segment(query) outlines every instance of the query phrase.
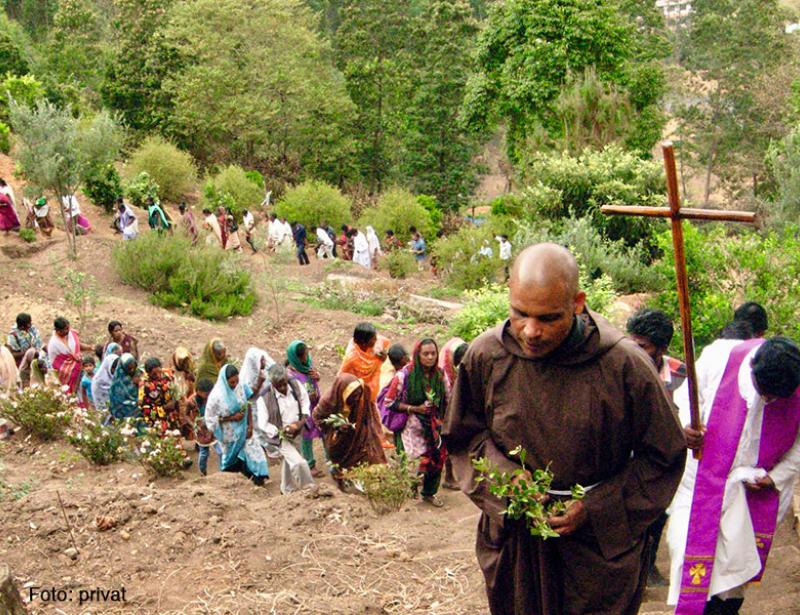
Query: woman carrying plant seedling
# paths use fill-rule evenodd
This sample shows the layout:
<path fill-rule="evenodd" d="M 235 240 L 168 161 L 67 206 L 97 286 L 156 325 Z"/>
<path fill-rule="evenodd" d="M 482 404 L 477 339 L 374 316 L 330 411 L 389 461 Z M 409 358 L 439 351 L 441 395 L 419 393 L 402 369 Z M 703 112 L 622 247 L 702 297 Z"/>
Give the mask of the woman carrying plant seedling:
<path fill-rule="evenodd" d="M 441 436 L 442 423 L 447 399 L 444 375 L 438 365 L 439 353 L 437 343 L 429 337 L 417 342 L 413 352 L 413 360 L 395 375 L 384 398 L 384 405 L 387 410 L 408 415 L 408 419 L 402 433 L 403 448 L 410 459 L 419 459 L 419 473 L 422 477 L 422 499 L 437 508 L 444 505 L 437 495 L 441 476 L 447 454 Z"/>
<path fill-rule="evenodd" d="M 350 374 L 340 374 L 335 380 L 327 394 L 322 398 L 312 414 L 315 422 L 322 430 L 324 443 L 332 468 L 332 474 L 340 489 L 344 490 L 346 486 L 342 472 L 364 463 L 370 464 L 387 463 L 381 444 L 380 435 L 373 417 L 373 404 L 369 387 L 356 377 Z"/>
<path fill-rule="evenodd" d="M 109 407 L 111 415 L 115 420 L 122 420 L 141 416 L 138 400 L 140 377 L 136 358 L 131 353 L 123 353 L 119 359 L 109 391 Z"/>
<path fill-rule="evenodd" d="M 238 368 L 227 363 L 220 370 L 217 381 L 207 401 L 205 413 L 205 422 L 208 429 L 213 432 L 222 449 L 220 460 L 220 470 L 228 472 L 240 472 L 260 487 L 269 476 L 267 462 L 263 449 L 253 436 L 253 417 L 250 408 L 250 403 L 256 396 L 264 381 L 263 373 L 259 374 L 255 392 L 246 384 L 240 381 Z M 262 359 L 262 372 L 267 361 Z"/>

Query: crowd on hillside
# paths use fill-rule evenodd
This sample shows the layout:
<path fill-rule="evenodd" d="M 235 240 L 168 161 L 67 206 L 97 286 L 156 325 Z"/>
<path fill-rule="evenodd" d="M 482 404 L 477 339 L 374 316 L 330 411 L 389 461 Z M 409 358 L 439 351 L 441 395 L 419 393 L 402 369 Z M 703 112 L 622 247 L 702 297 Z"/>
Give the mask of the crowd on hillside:
<path fill-rule="evenodd" d="M 323 474 L 314 455 L 313 441 L 321 437 L 333 478 L 343 490 L 352 489 L 343 472 L 364 463 L 386 463 L 384 449 L 398 449 L 419 464 L 422 498 L 438 507 L 442 502 L 436 497 L 447 453 L 441 439 L 442 421 L 456 369 L 468 346 L 458 338 L 449 341 L 441 351 L 434 339 L 420 339 L 411 353 L 379 334 L 373 326 L 365 322 L 356 327 L 335 380 L 324 390 L 307 344 L 301 340 L 292 341 L 277 363 L 267 351 L 251 347 L 240 362 L 232 359 L 222 339 L 209 340 L 198 361 L 187 348 L 178 346 L 166 366 L 158 357 L 141 358 L 139 343 L 117 320 L 108 323 L 109 340 L 95 348 L 85 344 L 66 318 L 57 318 L 47 345 L 29 315 L 21 312 L 0 351 L 0 383 L 7 391 L 50 382 L 59 384 L 76 396 L 81 406 L 99 411 L 107 423 L 132 419 L 167 436 L 195 442 L 200 473 L 206 474 L 210 449 L 218 455 L 220 471 L 240 472 L 260 485 L 269 477 L 267 457 L 282 458 L 281 490 L 284 494 L 310 485 Z M 192 463 L 187 454 L 186 468 Z"/>

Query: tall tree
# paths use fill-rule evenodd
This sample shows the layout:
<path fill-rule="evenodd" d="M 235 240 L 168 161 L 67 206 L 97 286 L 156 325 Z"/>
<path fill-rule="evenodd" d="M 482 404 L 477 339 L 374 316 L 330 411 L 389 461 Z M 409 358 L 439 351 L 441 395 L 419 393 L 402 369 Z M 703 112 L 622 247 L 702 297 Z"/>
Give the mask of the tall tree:
<path fill-rule="evenodd" d="M 411 3 L 394 0 L 347 0 L 342 13 L 342 21 L 336 35 L 337 62 L 346 79 L 348 92 L 357 109 L 357 116 L 353 127 L 361 173 L 371 192 L 379 192 L 396 171 L 399 134 L 409 89 L 408 52 L 414 16 Z"/>
<path fill-rule="evenodd" d="M 169 122 L 169 129 L 177 139 L 203 162 L 237 162 L 247 166 L 258 166 L 289 181 L 295 181 L 302 165 L 308 173 L 337 183 L 345 173 L 352 143 L 345 129 L 349 123 L 352 105 L 347 95 L 343 78 L 334 67 L 331 49 L 316 31 L 314 15 L 298 0 L 188 0 L 174 6 L 166 33 L 181 67 L 165 81 L 165 90 L 174 101 L 174 110 Z"/>
<path fill-rule="evenodd" d="M 683 135 L 688 143 L 685 151 L 704 173 L 704 201 L 709 202 L 713 177 L 718 174 L 729 186 L 741 185 L 744 180 L 751 180 L 755 191 L 758 178 L 764 170 L 764 156 L 770 140 L 786 134 L 781 119 L 785 114 L 791 74 L 798 75 L 797 70 L 785 72 L 779 67 L 793 61 L 789 39 L 784 32 L 783 13 L 777 0 L 698 0 L 692 4 L 694 10 L 683 50 L 685 66 L 691 73 L 690 89 L 678 110 Z"/>
<path fill-rule="evenodd" d="M 162 81 L 174 69 L 162 33 L 166 23 L 167 11 L 177 0 L 115 0 L 117 16 L 114 21 L 112 34 L 113 52 L 107 64 L 102 87 L 102 97 L 107 106 L 120 112 L 128 126 L 137 130 L 152 130 L 162 125 L 170 112 L 172 102 L 162 92 Z"/>
<path fill-rule="evenodd" d="M 650 113 L 661 93 L 648 90 L 648 85 L 664 86 L 652 81 L 652 74 L 642 82 L 632 70 L 641 51 L 640 33 L 617 3 L 598 0 L 508 0 L 492 6 L 487 24 L 478 41 L 478 70 L 470 80 L 465 101 L 463 119 L 469 127 L 484 129 L 500 121 L 507 123 L 509 155 L 515 161 L 528 136 L 542 130 L 557 136 L 563 128 L 553 110 L 555 102 L 570 79 L 592 67 L 601 81 L 615 84 L 629 91 L 635 110 Z M 643 86 L 645 91 L 635 92 L 634 84 Z M 653 131 L 648 124 L 651 140 Z"/>
<path fill-rule="evenodd" d="M 410 101 L 406 111 L 402 133 L 403 152 L 401 170 L 403 176 L 414 191 L 436 196 L 439 204 L 447 208 L 454 208 L 465 203 L 476 184 L 476 167 L 473 161 L 478 149 L 478 138 L 459 125 L 458 117 L 471 67 L 471 44 L 477 32 L 477 24 L 472 16 L 472 10 L 467 0 L 426 0 L 420 19 L 415 20 L 414 43 L 409 59 L 409 72 L 413 74 Z"/>

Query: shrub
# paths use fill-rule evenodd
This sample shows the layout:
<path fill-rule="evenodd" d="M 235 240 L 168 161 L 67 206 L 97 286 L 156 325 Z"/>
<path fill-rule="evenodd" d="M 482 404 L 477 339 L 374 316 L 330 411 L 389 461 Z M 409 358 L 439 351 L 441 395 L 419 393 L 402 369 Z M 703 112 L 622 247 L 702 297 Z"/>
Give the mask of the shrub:
<path fill-rule="evenodd" d="M 503 268 L 503 264 L 499 258 L 499 247 L 496 241 L 491 228 L 485 225 L 478 227 L 470 225 L 461 228 L 456 234 L 441 238 L 433 244 L 432 253 L 436 260 L 438 270 L 448 285 L 460 289 L 476 289 L 496 281 L 499 273 Z M 490 258 L 478 255 L 483 243 L 488 240 L 491 244 L 494 256 Z"/>
<path fill-rule="evenodd" d="M 376 513 L 383 514 L 399 511 L 405 502 L 412 497 L 419 484 L 416 468 L 416 464 L 408 460 L 405 454 L 393 458 L 386 464 L 360 465 L 343 472 L 344 479 L 352 481 L 358 489 L 364 492 L 371 506 Z"/>
<path fill-rule="evenodd" d="M 152 294 L 151 300 L 158 306 L 185 309 L 199 317 L 212 320 L 218 320 L 237 315 L 247 315 L 251 313 L 256 300 L 249 271 L 240 267 L 238 255 L 222 251 L 215 247 L 207 246 L 192 247 L 189 239 L 182 236 L 161 236 L 155 233 L 150 233 L 141 236 L 135 241 L 121 243 L 116 246 L 113 253 L 114 267 L 124 283 L 145 289 Z"/>
<path fill-rule="evenodd" d="M 434 228 L 434 235 L 442 226 L 444 214 L 435 196 L 421 194 L 416 196 L 417 202 L 425 208 L 428 212 L 430 214 L 431 222 Z"/>
<path fill-rule="evenodd" d="M 158 200 L 160 188 L 157 182 L 146 172 L 141 172 L 126 182 L 124 189 L 125 195 L 135 207 L 144 208 L 148 197 Z"/>
<path fill-rule="evenodd" d="M 417 270 L 417 264 L 413 254 L 405 250 L 394 250 L 384 255 L 380 263 L 381 267 L 386 269 L 389 273 L 390 277 L 398 279 L 404 279 Z"/>
<path fill-rule="evenodd" d="M 11 131 L 9 126 L 4 122 L 0 122 L 0 152 L 6 155 L 10 153 L 12 145 L 11 136 Z"/>
<path fill-rule="evenodd" d="M 290 221 L 297 221 L 305 225 L 309 231 L 324 221 L 338 229 L 343 224 L 350 223 L 352 219 L 350 200 L 336 188 L 322 181 L 308 180 L 301 184 L 289 189 L 276 205 L 275 211 L 278 216 L 284 216 Z"/>
<path fill-rule="evenodd" d="M 402 189 L 394 188 L 380 195 L 376 206 L 365 209 L 358 221 L 359 227 L 373 226 L 379 236 L 383 236 L 386 230 L 393 230 L 398 238 L 404 243 L 410 240 L 409 226 L 415 226 L 427 241 L 431 240 L 436 232 L 430 214 L 424 206 L 419 203 L 412 193 Z"/>
<path fill-rule="evenodd" d="M 137 445 L 135 452 L 139 461 L 152 477 L 168 477 L 178 475 L 183 468 L 183 463 L 186 458 L 179 439 L 180 432 L 168 432 L 163 438 L 159 429 L 146 429 L 137 440 Z"/>
<path fill-rule="evenodd" d="M 107 213 L 113 213 L 116 200 L 123 193 L 119 174 L 113 164 L 109 164 L 101 167 L 94 167 L 90 169 L 84 178 L 84 192 L 90 199 L 95 204 L 104 208 Z"/>
<path fill-rule="evenodd" d="M 240 215 L 243 209 L 253 209 L 260 204 L 264 197 L 263 185 L 253 181 L 241 167 L 234 165 L 230 165 L 206 181 L 203 192 L 204 202 L 211 206 L 218 206 L 220 197 L 225 194 L 230 197 L 225 206 L 229 206 L 236 216 Z"/>
<path fill-rule="evenodd" d="M 146 171 L 159 187 L 161 196 L 164 200 L 176 202 L 185 194 L 193 190 L 197 182 L 197 173 L 194 162 L 190 154 L 181 150 L 161 137 L 155 136 L 146 139 L 132 155 L 128 163 L 131 176 L 135 176 Z"/>
<path fill-rule="evenodd" d="M 62 435 L 69 424 L 74 410 L 77 406 L 77 400 L 72 396 L 68 395 L 65 388 L 33 385 L 21 392 L 8 396 L 3 395 L 0 399 L 0 414 L 42 440 L 52 440 Z"/>
<path fill-rule="evenodd" d="M 13 100 L 17 103 L 29 107 L 34 107 L 37 101 L 45 98 L 45 89 L 41 82 L 31 75 L 25 75 L 21 76 L 10 73 L 6 73 L 5 77 L 0 84 L 0 118 L 7 122 L 9 115 L 9 99 Z"/>
<path fill-rule="evenodd" d="M 632 293 L 656 290 L 663 286 L 664 279 L 659 270 L 649 265 L 649 253 L 641 244 L 631 247 L 620 241 L 611 241 L 603 238 L 590 219 L 569 217 L 555 222 L 546 221 L 535 224 L 531 222 L 523 221 L 516 224 L 517 229 L 512 241 L 519 251 L 529 245 L 547 241 L 568 246 L 584 266 L 590 278 L 596 278 L 603 274 L 610 278 L 614 289 L 620 293 Z"/>
<path fill-rule="evenodd" d="M 599 211 L 602 205 L 611 204 L 663 206 L 664 202 L 665 185 L 661 163 L 641 159 L 635 153 L 627 152 L 614 144 L 601 151 L 586 150 L 578 156 L 571 156 L 567 153 L 535 153 L 523 163 L 523 178 L 529 185 L 520 195 L 520 211 L 508 211 L 535 221 L 541 218 L 559 219 L 573 215 L 577 217 L 588 217 L 604 237 L 634 245 L 644 242 L 649 249 L 656 227 L 651 219 L 636 217 L 606 216 Z"/>
<path fill-rule="evenodd" d="M 19 235 L 22 240 L 28 243 L 35 242 L 37 238 L 35 230 L 30 228 L 23 228 L 19 230 Z"/>
<path fill-rule="evenodd" d="M 715 339 L 724 325 L 732 319 L 735 307 L 746 301 L 755 301 L 763 305 L 769 314 L 771 335 L 786 335 L 800 341 L 800 310 L 796 299 L 800 294 L 800 240 L 797 227 L 788 226 L 780 231 L 771 231 L 764 234 L 745 232 L 735 234 L 723 226 L 698 227 L 694 225 L 684 225 L 684 236 L 692 315 L 693 334 L 696 347 L 701 348 Z M 665 255 L 656 265 L 666 281 L 663 291 L 650 301 L 650 306 L 664 310 L 678 323 L 679 313 L 675 280 L 672 241 L 669 230 L 658 235 L 658 244 Z M 676 334 L 671 351 L 680 357 L 681 339 Z"/>
<path fill-rule="evenodd" d="M 73 417 L 73 424 L 66 432 L 68 440 L 86 460 L 96 465 L 108 465 L 121 459 L 125 451 L 126 440 L 121 432 L 119 423 L 103 425 L 104 416 L 94 410 L 77 409 Z"/>
<path fill-rule="evenodd" d="M 320 308 L 334 310 L 341 310 L 345 309 L 357 314 L 368 316 L 379 316 L 383 314 L 389 302 L 385 296 L 362 288 L 357 288 L 337 282 L 327 282 L 317 288 L 309 288 L 309 292 L 304 292 L 306 302 Z"/>

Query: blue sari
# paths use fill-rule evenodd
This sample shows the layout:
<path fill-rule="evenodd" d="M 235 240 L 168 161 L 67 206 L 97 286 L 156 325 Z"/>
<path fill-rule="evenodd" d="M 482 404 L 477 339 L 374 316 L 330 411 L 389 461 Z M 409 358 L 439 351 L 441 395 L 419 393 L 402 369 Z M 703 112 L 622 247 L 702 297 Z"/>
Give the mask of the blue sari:
<path fill-rule="evenodd" d="M 206 425 L 214 434 L 222 449 L 220 457 L 220 471 L 228 471 L 236 468 L 243 461 L 248 471 L 255 477 L 269 477 L 267 460 L 263 449 L 253 437 L 247 439 L 247 428 L 250 409 L 248 400 L 252 395 L 252 390 L 248 385 L 241 382 L 235 389 L 231 389 L 225 376 L 227 364 L 220 371 L 215 385 L 209 396 L 205 412 Z M 220 422 L 219 418 L 233 415 L 241 411 L 244 415 L 241 420 Z"/>

